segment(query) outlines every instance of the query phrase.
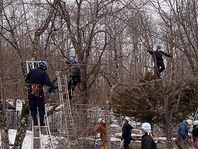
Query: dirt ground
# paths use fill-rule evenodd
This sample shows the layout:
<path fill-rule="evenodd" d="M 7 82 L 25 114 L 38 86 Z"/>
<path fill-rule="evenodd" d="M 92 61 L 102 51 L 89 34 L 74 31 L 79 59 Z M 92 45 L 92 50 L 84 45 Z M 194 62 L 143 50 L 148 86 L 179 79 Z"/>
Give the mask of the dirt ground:
<path fill-rule="evenodd" d="M 131 144 L 131 148 L 134 149 L 141 149 L 141 146 L 140 142 L 133 142 L 132 140 Z M 166 146 L 166 144 L 164 143 L 157 143 L 157 149 L 167 149 Z M 174 145 L 173 149 L 178 149 L 176 145 L 176 143 L 175 145 L 173 141 L 173 147 Z M 192 146 L 187 149 L 196 149 Z M 119 147 L 120 147 L 120 146 L 119 145 Z"/>

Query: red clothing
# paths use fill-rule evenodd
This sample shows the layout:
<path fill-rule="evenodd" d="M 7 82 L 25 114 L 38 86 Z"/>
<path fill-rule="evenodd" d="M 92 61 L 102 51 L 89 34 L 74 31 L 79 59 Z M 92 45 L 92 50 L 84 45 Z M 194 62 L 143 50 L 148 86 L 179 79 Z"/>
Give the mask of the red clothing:
<path fill-rule="evenodd" d="M 96 129 L 97 132 L 101 134 L 100 135 L 102 145 L 105 145 L 106 139 L 106 128 L 105 124 L 101 123 L 100 123 Z"/>

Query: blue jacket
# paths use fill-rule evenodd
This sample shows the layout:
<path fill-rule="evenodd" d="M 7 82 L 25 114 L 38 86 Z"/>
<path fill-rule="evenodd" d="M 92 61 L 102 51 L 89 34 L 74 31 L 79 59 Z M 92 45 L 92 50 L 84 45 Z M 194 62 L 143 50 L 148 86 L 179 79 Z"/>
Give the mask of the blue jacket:
<path fill-rule="evenodd" d="M 56 88 L 50 80 L 49 75 L 45 72 L 47 71 L 44 71 L 40 66 L 39 68 L 33 69 L 31 69 L 29 73 L 28 73 L 26 77 L 25 82 L 30 83 L 30 84 L 33 83 L 39 84 L 43 86 L 45 85 L 51 87 L 53 89 L 55 89 Z"/>
<path fill-rule="evenodd" d="M 185 139 L 189 140 L 190 138 L 188 134 L 188 128 L 185 123 L 187 122 L 185 121 L 184 121 L 180 123 L 178 127 L 177 136 L 180 140 L 181 138 L 184 139 Z"/>

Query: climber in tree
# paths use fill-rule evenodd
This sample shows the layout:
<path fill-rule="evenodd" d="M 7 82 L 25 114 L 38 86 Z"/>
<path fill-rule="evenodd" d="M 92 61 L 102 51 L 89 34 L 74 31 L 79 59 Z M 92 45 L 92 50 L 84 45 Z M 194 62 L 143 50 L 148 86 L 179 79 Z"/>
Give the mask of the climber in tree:
<path fill-rule="evenodd" d="M 164 60 L 163 59 L 163 55 L 168 57 L 172 57 L 173 56 L 162 51 L 161 50 L 162 46 L 159 44 L 158 43 L 156 51 L 151 50 L 147 50 L 147 52 L 149 52 L 153 57 L 154 61 L 157 66 L 158 69 L 157 74 L 160 74 L 158 75 L 159 77 L 161 72 L 162 73 L 165 69 Z"/>

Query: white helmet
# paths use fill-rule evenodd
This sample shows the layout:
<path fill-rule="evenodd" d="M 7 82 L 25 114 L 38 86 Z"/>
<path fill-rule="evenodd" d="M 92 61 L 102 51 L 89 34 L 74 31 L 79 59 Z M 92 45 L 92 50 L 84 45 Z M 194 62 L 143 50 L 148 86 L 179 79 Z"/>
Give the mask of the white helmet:
<path fill-rule="evenodd" d="M 142 124 L 141 129 L 142 129 L 147 132 L 150 133 L 151 131 L 151 125 L 147 122 L 146 122 Z"/>
<path fill-rule="evenodd" d="M 194 125 L 198 125 L 198 120 L 195 120 L 193 124 Z"/>
<path fill-rule="evenodd" d="M 98 121 L 99 124 L 102 120 L 102 118 L 99 118 Z"/>
<path fill-rule="evenodd" d="M 105 120 L 102 119 L 101 123 L 102 122 L 104 124 L 105 124 Z"/>
<path fill-rule="evenodd" d="M 126 119 L 129 123 L 130 119 L 129 117 L 125 117 L 125 121 Z"/>
<path fill-rule="evenodd" d="M 186 120 L 186 121 L 188 125 L 192 125 L 193 123 L 191 119 L 190 119 Z"/>

